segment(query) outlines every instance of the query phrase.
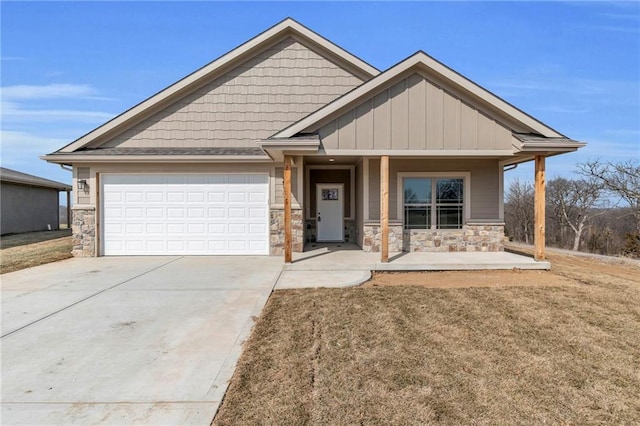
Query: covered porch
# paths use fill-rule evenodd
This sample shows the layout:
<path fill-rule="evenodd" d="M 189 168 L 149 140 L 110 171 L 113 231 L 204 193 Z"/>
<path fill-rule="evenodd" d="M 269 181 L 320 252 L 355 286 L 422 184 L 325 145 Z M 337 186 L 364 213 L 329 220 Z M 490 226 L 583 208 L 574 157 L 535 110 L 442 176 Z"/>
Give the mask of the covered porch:
<path fill-rule="evenodd" d="M 460 181 L 458 221 L 452 228 L 441 228 L 435 217 L 430 228 L 414 229 L 408 226 L 402 186 L 404 175 L 414 176 L 416 170 L 437 170 L 433 173 L 421 172 L 416 175 L 450 176 L 441 169 L 449 167 L 447 160 L 391 158 L 385 155 L 377 157 L 317 156 L 308 157 L 284 155 L 282 175 L 284 245 L 283 252 L 287 270 L 379 270 L 400 271 L 506 269 L 550 269 L 550 263 L 545 261 L 544 244 L 544 205 L 545 155 L 535 156 L 536 207 L 535 230 L 536 253 L 534 259 L 503 251 L 503 169 L 506 165 L 498 159 L 469 159 L 456 162 L 464 172 L 454 172 L 460 179 L 444 179 Z M 339 229 L 343 228 L 337 239 L 325 240 L 318 237 L 322 183 L 339 183 L 338 200 L 342 206 Z M 473 216 L 479 205 L 485 206 L 485 216 Z M 486 186 L 491 187 L 492 181 L 495 188 L 489 196 L 482 189 Z M 327 175 L 317 179 L 312 178 L 315 171 Z M 429 177 L 425 181 L 439 182 Z"/>

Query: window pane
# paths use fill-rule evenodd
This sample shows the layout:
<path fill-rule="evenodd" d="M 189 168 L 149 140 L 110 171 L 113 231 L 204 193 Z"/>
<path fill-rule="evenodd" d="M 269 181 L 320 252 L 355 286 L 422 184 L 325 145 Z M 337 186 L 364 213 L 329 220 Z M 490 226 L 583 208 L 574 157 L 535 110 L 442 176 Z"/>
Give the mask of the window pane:
<path fill-rule="evenodd" d="M 462 229 L 462 206 L 437 206 L 437 229 Z"/>
<path fill-rule="evenodd" d="M 404 178 L 404 204 L 431 204 L 432 200 L 431 179 L 425 178 Z"/>
<path fill-rule="evenodd" d="M 438 179 L 436 183 L 436 203 L 440 204 L 443 203 L 449 203 L 458 204 L 463 203 L 463 179 Z"/>
<path fill-rule="evenodd" d="M 431 206 L 409 207 L 408 205 L 405 209 L 405 217 L 404 219 L 405 229 L 429 229 L 431 220 Z"/>

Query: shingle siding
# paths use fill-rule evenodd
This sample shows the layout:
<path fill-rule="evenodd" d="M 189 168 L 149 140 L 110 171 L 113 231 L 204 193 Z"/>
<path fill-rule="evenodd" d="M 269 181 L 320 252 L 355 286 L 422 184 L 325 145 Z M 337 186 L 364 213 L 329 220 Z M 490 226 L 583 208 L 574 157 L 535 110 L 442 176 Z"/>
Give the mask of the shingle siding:
<path fill-rule="evenodd" d="M 416 150 L 482 150 L 511 149 L 511 131 L 499 122 L 481 112 L 452 93 L 429 81 L 419 74 L 413 74 L 379 93 L 332 121 L 321 127 L 319 131 L 324 147 L 328 149 L 369 150 L 405 149 Z"/>
<path fill-rule="evenodd" d="M 289 37 L 150 117 L 106 143 L 104 147 L 234 147 L 255 146 L 255 140 L 268 137 L 359 85 L 363 82 L 345 70 Z"/>

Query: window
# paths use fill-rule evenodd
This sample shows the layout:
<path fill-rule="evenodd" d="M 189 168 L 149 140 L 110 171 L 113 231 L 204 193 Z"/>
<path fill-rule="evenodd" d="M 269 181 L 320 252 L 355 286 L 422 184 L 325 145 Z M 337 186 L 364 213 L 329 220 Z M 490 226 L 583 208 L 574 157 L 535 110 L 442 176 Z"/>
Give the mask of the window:
<path fill-rule="evenodd" d="M 404 205 L 404 229 L 461 229 L 464 221 L 464 178 L 412 177 L 405 177 L 403 181 Z"/>

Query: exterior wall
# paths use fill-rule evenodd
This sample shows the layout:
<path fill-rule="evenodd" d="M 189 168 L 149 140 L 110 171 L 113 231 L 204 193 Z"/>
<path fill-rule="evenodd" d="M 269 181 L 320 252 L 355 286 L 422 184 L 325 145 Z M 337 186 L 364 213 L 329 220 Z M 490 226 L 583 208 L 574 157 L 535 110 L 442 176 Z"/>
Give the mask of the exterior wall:
<path fill-rule="evenodd" d="M 413 74 L 379 93 L 361 104 L 320 128 L 319 133 L 325 149 L 358 150 L 511 150 L 512 135 L 510 129 L 463 100 L 455 94 L 428 80 L 420 74 Z"/>
<path fill-rule="evenodd" d="M 398 172 L 448 172 L 453 171 L 470 173 L 471 187 L 470 197 L 471 205 L 471 217 L 464 220 L 478 219 L 495 220 L 500 217 L 500 199 L 502 195 L 500 191 L 500 169 L 497 160 L 486 159 L 478 160 L 452 159 L 398 159 L 390 158 L 389 190 L 390 220 L 401 220 L 397 213 L 397 205 L 402 202 L 402 194 L 397 194 Z M 369 165 L 369 219 L 380 219 L 380 160 L 371 158 Z"/>
<path fill-rule="evenodd" d="M 293 38 L 288 37 L 232 70 L 165 108 L 103 145 L 107 147 L 232 147 L 255 146 L 256 140 L 268 137 L 323 106 L 362 83 L 360 79 L 311 50 Z"/>
<path fill-rule="evenodd" d="M 94 207 L 90 206 L 72 206 L 72 255 L 75 257 L 91 257 L 96 256 L 96 211 Z"/>
<path fill-rule="evenodd" d="M 270 209 L 270 255 L 275 255 L 279 256 L 284 255 L 284 209 Z M 303 213 L 302 209 L 292 209 L 292 248 L 293 252 L 302 252 L 304 247 Z"/>
<path fill-rule="evenodd" d="M 284 167 L 276 167 L 275 170 L 274 181 L 275 191 L 275 195 L 273 203 L 277 205 L 284 205 Z M 292 206 L 301 206 L 302 194 L 299 194 L 298 187 L 298 171 L 297 167 L 291 167 Z"/>
<path fill-rule="evenodd" d="M 413 252 L 495 252 L 504 250 L 503 242 L 504 238 L 504 223 L 481 223 L 467 224 L 460 230 L 402 230 L 402 223 L 396 222 L 389 225 L 390 234 L 389 239 L 389 252 L 396 252 L 402 251 Z M 381 233 L 379 223 L 365 223 L 364 228 L 364 236 L 363 251 L 376 252 L 380 251 Z"/>
<path fill-rule="evenodd" d="M 84 180 L 89 181 L 91 176 L 89 167 L 78 167 L 74 169 L 74 187 L 76 196 L 76 200 L 77 204 L 89 204 L 91 200 L 90 190 L 91 186 L 89 186 L 89 189 L 85 189 L 81 191 L 77 189 L 77 180 Z"/>
<path fill-rule="evenodd" d="M 0 190 L 2 198 L 0 204 L 0 234 L 17 233 L 55 229 L 59 229 L 59 193 L 57 189 L 46 188 L 2 182 Z"/>

